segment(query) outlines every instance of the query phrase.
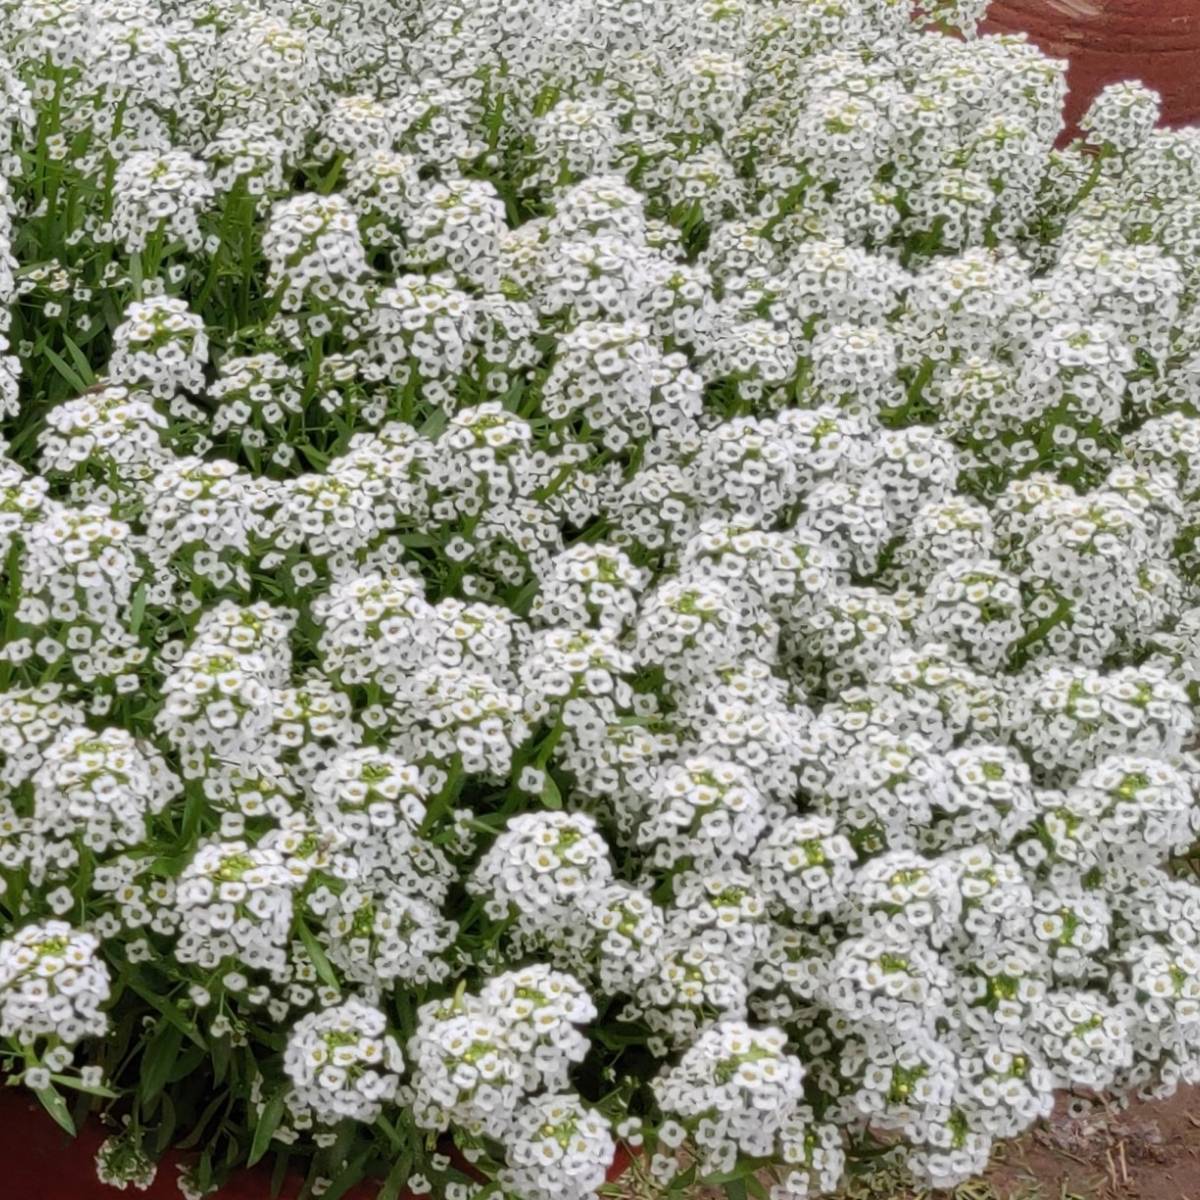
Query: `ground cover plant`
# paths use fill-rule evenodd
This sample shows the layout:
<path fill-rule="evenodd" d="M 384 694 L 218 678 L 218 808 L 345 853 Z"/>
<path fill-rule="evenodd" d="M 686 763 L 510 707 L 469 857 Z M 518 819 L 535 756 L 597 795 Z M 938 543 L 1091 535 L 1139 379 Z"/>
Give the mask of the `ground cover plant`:
<path fill-rule="evenodd" d="M 1058 150 L 1065 70 L 1020 38 L 976 37 L 977 1 L 769 0 L 5 0 L 0 5 L 0 289 L 6 344 L 0 362 L 0 1067 L 70 1129 L 90 1111 L 114 1129 L 96 1164 L 103 1180 L 144 1187 L 167 1146 L 192 1153 L 179 1188 L 205 1196 L 237 1165 L 267 1159 L 332 1198 L 363 1176 L 438 1196 L 571 1200 L 595 1192 L 623 1142 L 666 1193 L 704 1181 L 772 1200 L 822 1195 L 859 1162 L 889 1152 L 928 1185 L 961 1182 L 1049 1108 L 1055 1088 L 1161 1092 L 1200 1078 L 1200 887 L 1172 867 L 1200 832 L 1195 744 L 1200 658 L 1200 131 L 1157 130 L 1157 97 L 1132 83 L 1102 93 L 1076 141 Z"/>

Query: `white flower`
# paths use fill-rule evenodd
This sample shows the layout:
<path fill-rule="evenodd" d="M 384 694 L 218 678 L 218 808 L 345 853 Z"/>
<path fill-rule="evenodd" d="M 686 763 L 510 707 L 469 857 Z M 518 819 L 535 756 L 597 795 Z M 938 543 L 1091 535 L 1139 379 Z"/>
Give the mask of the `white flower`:
<path fill-rule="evenodd" d="M 540 1096 L 521 1106 L 515 1114 L 506 1142 L 507 1167 L 499 1175 L 505 1186 L 528 1200 L 553 1200 L 557 1197 L 580 1200 L 592 1194 L 604 1183 L 615 1149 L 608 1122 L 600 1113 L 587 1107 L 574 1095 L 566 1093 Z"/>
<path fill-rule="evenodd" d="M 27 1043 L 49 1036 L 71 1045 L 87 1037 L 103 1036 L 110 1023 L 104 1009 L 110 997 L 110 974 L 99 954 L 99 940 L 90 933 L 75 930 L 65 922 L 53 920 L 37 925 L 28 925 L 0 944 L 0 1034 Z"/>
<path fill-rule="evenodd" d="M 284 1056 L 284 1068 L 293 1085 L 287 1101 L 292 1110 L 310 1109 L 318 1121 L 332 1125 L 344 1118 L 371 1122 L 396 1095 L 399 1075 L 404 1066 L 401 1048 L 387 1031 L 385 1014 L 365 1002 L 352 998 L 336 1006 L 305 1016 L 290 1031 Z"/>
<path fill-rule="evenodd" d="M 721 1169 L 732 1153 L 768 1159 L 780 1151 L 779 1139 L 790 1123 L 805 1116 L 803 1087 L 804 1070 L 799 1060 L 787 1052 L 785 1034 L 774 1028 L 755 1029 L 739 1021 L 724 1021 L 705 1031 L 674 1066 L 664 1069 L 652 1083 L 662 1112 L 678 1119 L 691 1133 L 701 1152 L 704 1173 Z"/>
<path fill-rule="evenodd" d="M 769 1200 L 805 1200 L 841 1187 L 849 1144 L 869 1125 L 921 1187 L 952 1189 L 1045 1111 L 1055 1087 L 1164 1093 L 1200 1078 L 1200 888 L 1169 870 L 1200 834 L 1195 726 L 1200 689 L 1200 153 L 1196 130 L 1158 128 L 1159 97 L 1137 82 L 1106 87 L 1061 146 L 1067 68 L 1026 39 L 978 35 L 984 0 L 722 0 L 309 4 L 25 0 L 4 5 L 0 138 L 0 1022 L 26 1086 L 105 1083 L 85 1039 L 124 1030 L 130 1079 L 184 1036 L 159 1103 L 104 1146 L 97 1169 L 117 1186 L 150 1183 L 149 1149 L 164 1142 L 197 1034 L 248 1101 L 223 1116 L 230 1146 L 251 1147 L 256 1127 L 317 1164 L 314 1195 L 387 1143 L 403 1177 L 409 1137 L 455 1139 L 487 1183 L 450 1179 L 443 1154 L 423 1158 L 410 1188 L 466 1200 L 487 1185 L 524 1200 L 583 1200 L 602 1186 L 617 1138 L 642 1146 L 656 1187 L 772 1166 Z M 151 992 L 170 1020 L 142 1030 Z"/>

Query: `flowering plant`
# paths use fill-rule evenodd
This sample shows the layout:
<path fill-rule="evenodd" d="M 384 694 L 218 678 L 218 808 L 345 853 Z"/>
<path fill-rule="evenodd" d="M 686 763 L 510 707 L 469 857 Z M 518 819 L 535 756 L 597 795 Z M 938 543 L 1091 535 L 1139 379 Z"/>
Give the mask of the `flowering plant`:
<path fill-rule="evenodd" d="M 1200 131 L 1157 130 L 1157 97 L 1136 83 L 1110 87 L 1059 150 L 1065 69 L 1020 38 L 975 36 L 983 0 L 474 0 L 0 0 L 0 1067 L 69 1130 L 91 1110 L 115 1130 L 96 1163 L 108 1183 L 145 1188 L 168 1146 L 193 1154 L 178 1186 L 194 1199 L 268 1154 L 331 1199 L 370 1175 L 383 1191 L 573 1200 L 595 1193 L 623 1141 L 666 1194 L 703 1181 L 782 1200 L 822 1195 L 881 1140 L 931 1187 L 966 1179 L 1068 1087 L 1165 1093 L 1200 1076 L 1200 886 L 1171 868 L 1200 834 L 1195 739 L 1200 685 Z"/>

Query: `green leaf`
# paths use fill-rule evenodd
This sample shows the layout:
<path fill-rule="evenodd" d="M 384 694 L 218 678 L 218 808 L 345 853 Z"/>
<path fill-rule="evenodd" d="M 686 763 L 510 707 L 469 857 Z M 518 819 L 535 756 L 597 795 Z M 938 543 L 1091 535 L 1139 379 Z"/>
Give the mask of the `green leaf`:
<path fill-rule="evenodd" d="M 164 997 L 157 996 L 138 981 L 127 968 L 122 974 L 122 982 L 146 1002 L 159 1011 L 166 1021 L 173 1025 L 197 1045 L 207 1049 L 206 1044 L 193 1022 L 189 1021 L 174 1003 Z"/>
<path fill-rule="evenodd" d="M 160 1111 L 156 1118 L 153 1138 L 154 1156 L 162 1154 L 171 1143 L 175 1132 L 177 1121 L 176 1109 L 169 1092 L 162 1092 L 161 1096 Z"/>
<path fill-rule="evenodd" d="M 380 1116 L 375 1123 L 375 1129 L 385 1135 L 395 1150 L 401 1151 L 406 1144 L 394 1125 L 386 1117 Z"/>
<path fill-rule="evenodd" d="M 193 841 L 197 834 L 202 816 L 206 806 L 206 800 L 199 788 L 190 785 L 186 790 L 180 836 L 185 845 L 190 845 Z"/>
<path fill-rule="evenodd" d="M 279 1196 L 284 1184 L 290 1157 L 286 1151 L 276 1155 L 271 1177 L 270 1194 L 272 1200 Z"/>
<path fill-rule="evenodd" d="M 138 1091 L 143 1103 L 153 1100 L 166 1084 L 177 1059 L 182 1039 L 181 1030 L 171 1022 L 164 1022 L 157 1029 L 142 1060 Z"/>
<path fill-rule="evenodd" d="M 426 437 L 434 438 L 448 425 L 448 416 L 442 408 L 437 407 L 429 416 L 419 428 L 419 432 Z"/>
<path fill-rule="evenodd" d="M 325 177 L 320 180 L 317 190 L 322 195 L 328 195 L 333 191 L 346 158 L 345 153 L 338 153 L 335 157 L 331 166 Z"/>
<path fill-rule="evenodd" d="M 119 1094 L 101 1085 L 91 1085 L 83 1083 L 79 1078 L 53 1073 L 50 1077 L 53 1083 L 84 1093 L 108 1099 L 116 1099 Z"/>
<path fill-rule="evenodd" d="M 302 919 L 297 922 L 299 935 L 312 960 L 318 975 L 324 983 L 340 992 L 341 986 L 324 951 L 316 937 L 308 928 Z"/>
<path fill-rule="evenodd" d="M 605 1028 L 597 1026 L 589 1031 L 592 1037 L 609 1049 L 618 1050 L 631 1046 L 639 1046 L 645 1043 L 646 1038 L 643 1032 L 637 1032 L 623 1033 L 613 1027 Z"/>
<path fill-rule="evenodd" d="M 365 1171 L 365 1164 L 370 1152 L 369 1146 L 357 1154 L 347 1162 L 346 1166 L 335 1178 L 330 1186 L 322 1195 L 329 1200 L 339 1200 L 346 1192 L 363 1178 Z"/>
<path fill-rule="evenodd" d="M 412 1161 L 411 1156 L 406 1155 L 397 1160 L 388 1174 L 375 1200 L 397 1200 L 408 1179 L 411 1171 Z"/>
<path fill-rule="evenodd" d="M 48 346 L 43 346 L 40 351 L 54 367 L 60 376 L 69 383 L 76 393 L 82 393 L 90 386 L 79 375 L 64 359 Z"/>
<path fill-rule="evenodd" d="M 136 635 L 140 630 L 146 606 L 147 592 L 145 582 L 138 585 L 132 598 L 130 614 L 130 632 Z"/>
<path fill-rule="evenodd" d="M 539 581 L 533 580 L 523 587 L 511 601 L 510 606 L 513 610 L 523 615 L 527 615 L 529 605 L 540 586 Z"/>
<path fill-rule="evenodd" d="M 281 1089 L 267 1101 L 259 1116 L 247 1162 L 247 1166 L 253 1166 L 265 1155 L 272 1139 L 281 1122 L 285 1107 L 285 1093 Z"/>
<path fill-rule="evenodd" d="M 178 1055 L 170 1070 L 167 1082 L 176 1083 L 188 1077 L 208 1055 L 204 1049 L 193 1045 L 183 1053 Z"/>
<path fill-rule="evenodd" d="M 84 380 L 90 388 L 96 381 L 95 375 L 87 358 L 77 344 L 68 336 L 64 332 L 63 340 L 77 372 L 80 378 Z"/>
<path fill-rule="evenodd" d="M 221 1038 L 213 1041 L 210 1048 L 213 1074 L 213 1085 L 217 1086 L 223 1083 L 229 1067 L 232 1047 L 228 1038 Z"/>
<path fill-rule="evenodd" d="M 53 1086 L 35 1090 L 35 1094 L 42 1105 L 59 1126 L 70 1135 L 74 1137 L 76 1133 L 75 1125 L 67 1106 L 63 1098 Z"/>
<path fill-rule="evenodd" d="M 68 344 L 74 344 L 81 347 L 86 345 L 96 338 L 97 335 L 107 327 L 106 322 L 102 319 L 95 319 L 90 321 L 88 328 L 77 335 L 75 342 Z"/>
<path fill-rule="evenodd" d="M 671 1184 L 672 1188 L 687 1189 L 691 1188 L 694 1184 L 697 1176 L 697 1165 L 693 1162 L 680 1174 L 674 1177 Z"/>
<path fill-rule="evenodd" d="M 305 444 L 297 444 L 295 448 L 300 455 L 307 461 L 310 466 L 317 470 L 323 470 L 330 462 L 329 456 L 311 445 Z"/>
<path fill-rule="evenodd" d="M 228 1105 L 230 1101 L 230 1095 L 228 1091 L 219 1091 L 203 1111 L 198 1119 L 193 1124 L 192 1131 L 176 1143 L 176 1149 L 186 1150 L 196 1146 L 204 1135 L 208 1124 L 222 1105 Z"/>
<path fill-rule="evenodd" d="M 705 1185 L 724 1186 L 727 1190 L 729 1185 L 741 1182 L 744 1178 L 765 1167 L 770 1165 L 769 1160 L 761 1159 L 741 1159 L 732 1170 L 704 1176 L 701 1181 Z M 740 1197 L 731 1196 L 731 1200 L 744 1200 L 744 1191 Z"/>
<path fill-rule="evenodd" d="M 751 1175 L 746 1177 L 745 1184 L 751 1196 L 756 1200 L 767 1200 L 769 1193 L 757 1176 Z"/>
<path fill-rule="evenodd" d="M 545 781 L 541 795 L 541 802 L 547 808 L 557 810 L 563 807 L 562 795 L 552 776 L 547 772 L 545 776 Z"/>

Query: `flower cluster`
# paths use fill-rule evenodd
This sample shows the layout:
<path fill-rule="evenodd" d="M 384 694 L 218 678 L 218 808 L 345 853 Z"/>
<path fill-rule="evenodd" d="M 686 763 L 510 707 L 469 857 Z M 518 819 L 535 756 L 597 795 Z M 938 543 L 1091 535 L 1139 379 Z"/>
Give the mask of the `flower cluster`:
<path fill-rule="evenodd" d="M 110 994 L 110 974 L 99 952 L 99 940 L 91 933 L 79 931 L 59 919 L 27 925 L 0 944 L 0 1034 L 27 1044 L 45 1038 L 71 1047 L 82 1039 L 105 1034 L 109 1023 L 104 1008 Z"/>
<path fill-rule="evenodd" d="M 309 1112 L 319 1123 L 334 1124 L 342 1118 L 370 1121 L 381 1115 L 384 1103 L 394 1100 L 404 1059 L 397 1041 L 385 1032 L 387 1020 L 383 1013 L 354 997 L 341 1004 L 305 1016 L 291 1029 L 284 1057 L 284 1070 L 295 1087 L 287 1099 L 292 1111 Z"/>
<path fill-rule="evenodd" d="M 802 1200 L 835 1190 L 867 1141 L 883 1138 L 926 1188 L 956 1186 L 1071 1087 L 1161 1094 L 1200 1077 L 1200 887 L 1185 868 L 1200 831 L 1200 132 L 1158 128 L 1158 98 L 1132 81 L 1102 92 L 1072 142 L 1061 138 L 1066 71 L 1023 38 L 979 35 L 982 0 L 556 0 L 331 4 L 308 0 L 0 2 L 0 1067 L 66 1125 L 89 1103 L 115 1131 L 96 1159 L 103 1180 L 142 1187 L 172 1139 L 198 1150 L 183 1191 L 208 1195 L 236 1164 L 279 1150 L 319 1196 L 381 1173 L 391 1193 L 586 1200 L 629 1149 L 664 1195 L 757 1172 L 772 1200 Z"/>

